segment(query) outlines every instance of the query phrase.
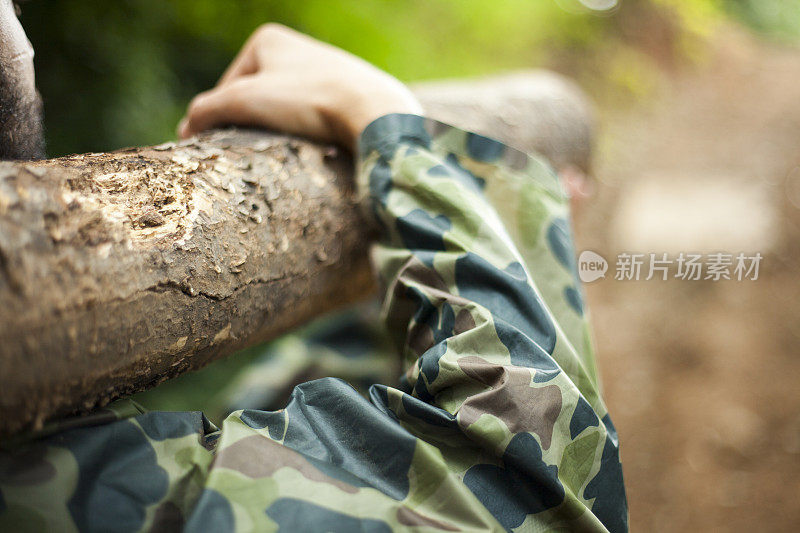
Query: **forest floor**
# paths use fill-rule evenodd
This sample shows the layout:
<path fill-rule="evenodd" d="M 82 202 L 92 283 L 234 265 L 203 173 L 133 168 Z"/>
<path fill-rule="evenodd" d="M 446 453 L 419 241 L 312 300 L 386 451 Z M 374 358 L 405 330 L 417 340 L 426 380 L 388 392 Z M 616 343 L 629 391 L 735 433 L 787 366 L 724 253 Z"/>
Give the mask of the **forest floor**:
<path fill-rule="evenodd" d="M 579 252 L 589 248 L 610 260 L 609 274 L 586 287 L 593 320 L 606 399 L 620 436 L 633 531 L 795 531 L 800 520 L 800 281 L 800 49 L 767 44 L 733 29 L 719 34 L 704 61 L 666 76 L 662 88 L 645 102 L 602 113 L 596 163 L 597 189 L 595 199 L 575 218 Z M 614 281 L 615 256 L 622 251 L 647 253 L 712 252 L 760 252 L 763 256 L 758 281 Z"/>

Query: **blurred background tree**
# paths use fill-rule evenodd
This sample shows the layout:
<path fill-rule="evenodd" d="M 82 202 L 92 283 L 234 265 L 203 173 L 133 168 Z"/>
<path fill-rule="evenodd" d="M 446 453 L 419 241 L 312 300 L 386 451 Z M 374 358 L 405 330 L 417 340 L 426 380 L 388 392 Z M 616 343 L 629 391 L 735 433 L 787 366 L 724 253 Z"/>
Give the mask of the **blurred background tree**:
<path fill-rule="evenodd" d="M 211 87 L 247 37 L 262 22 L 277 21 L 355 53 L 404 80 L 480 75 L 509 69 L 545 66 L 573 75 L 587 85 L 610 83 L 609 91 L 622 96 L 646 94 L 654 75 L 653 61 L 670 64 L 680 57 L 692 57 L 692 42 L 730 13 L 756 28 L 782 38 L 798 34 L 800 13 L 791 2 L 778 0 L 627 0 L 607 12 L 593 11 L 582 5 L 613 5 L 615 0 L 408 0 L 400 3 L 386 0 L 309 0 L 298 2 L 271 0 L 243 0 L 231 3 L 218 0 L 61 0 L 54 2 L 33 1 L 23 4 L 22 21 L 36 50 L 37 81 L 45 102 L 48 147 L 50 155 L 103 150 L 161 142 L 174 136 L 174 128 L 192 95 Z"/>

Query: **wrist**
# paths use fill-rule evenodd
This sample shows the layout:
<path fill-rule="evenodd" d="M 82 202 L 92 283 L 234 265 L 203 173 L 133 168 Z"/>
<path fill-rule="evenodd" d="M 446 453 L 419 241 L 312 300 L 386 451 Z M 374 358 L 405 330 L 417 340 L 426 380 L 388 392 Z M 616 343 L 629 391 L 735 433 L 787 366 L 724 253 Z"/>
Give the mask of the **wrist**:
<path fill-rule="evenodd" d="M 356 147 L 359 138 L 365 127 L 381 116 L 395 113 L 423 115 L 423 108 L 411 91 L 399 82 L 392 80 L 396 83 L 394 87 L 384 88 L 380 90 L 365 90 L 351 97 L 349 104 L 343 107 L 345 114 L 342 118 L 342 129 L 340 141 L 352 150 Z"/>

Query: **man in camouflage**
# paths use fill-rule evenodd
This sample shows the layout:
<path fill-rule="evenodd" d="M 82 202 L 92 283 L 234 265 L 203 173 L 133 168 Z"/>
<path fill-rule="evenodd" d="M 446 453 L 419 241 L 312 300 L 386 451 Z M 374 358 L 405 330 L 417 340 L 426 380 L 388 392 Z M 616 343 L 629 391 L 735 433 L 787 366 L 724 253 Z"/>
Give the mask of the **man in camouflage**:
<path fill-rule="evenodd" d="M 327 353 L 352 380 L 358 374 L 347 367 L 371 361 L 370 348 L 402 358 L 402 376 L 396 384 L 371 384 L 363 396 L 343 380 L 327 377 L 297 385 L 282 410 L 241 409 L 230 413 L 218 429 L 200 412 L 146 412 L 129 399 L 82 418 L 59 422 L 37 437 L 12 446 L 0 455 L 0 530 L 104 531 L 183 530 L 192 531 L 436 531 L 627 530 L 627 508 L 616 433 L 602 401 L 569 228 L 567 199 L 556 175 L 545 162 L 490 139 L 423 118 L 414 97 L 395 80 L 354 57 L 281 27 L 268 26 L 254 35 L 215 88 L 195 99 L 179 129 L 182 137 L 222 123 L 255 124 L 350 145 L 358 157 L 357 187 L 383 232 L 373 251 L 374 266 L 384 289 L 380 314 L 385 333 L 362 337 L 364 320 L 336 319 L 349 335 L 333 344 L 328 333 L 283 339 L 271 350 L 286 363 Z M 237 386 L 239 403 L 266 407 L 276 402 L 269 386 L 259 390 L 258 369 Z M 350 366 L 336 351 L 356 350 Z M 380 363 L 365 369 L 380 374 Z"/>

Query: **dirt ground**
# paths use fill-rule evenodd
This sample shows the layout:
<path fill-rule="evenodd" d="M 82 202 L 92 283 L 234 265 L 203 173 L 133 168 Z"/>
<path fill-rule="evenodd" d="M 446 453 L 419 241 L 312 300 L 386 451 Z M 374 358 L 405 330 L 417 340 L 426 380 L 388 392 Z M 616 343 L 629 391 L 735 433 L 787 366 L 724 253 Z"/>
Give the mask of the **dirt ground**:
<path fill-rule="evenodd" d="M 607 278 L 587 285 L 607 403 L 620 435 L 633 531 L 797 531 L 800 520 L 800 315 L 798 263 L 800 256 L 800 49 L 765 44 L 737 30 L 724 31 L 700 63 L 670 75 L 653 99 L 602 116 L 597 158 L 597 197 L 577 218 L 578 250 L 591 249 L 608 258 L 611 265 Z M 614 260 L 619 252 L 761 252 L 763 257 L 758 281 L 614 281 Z"/>

